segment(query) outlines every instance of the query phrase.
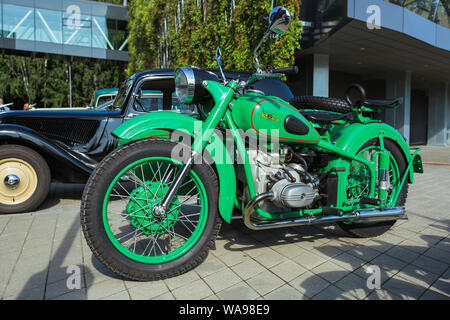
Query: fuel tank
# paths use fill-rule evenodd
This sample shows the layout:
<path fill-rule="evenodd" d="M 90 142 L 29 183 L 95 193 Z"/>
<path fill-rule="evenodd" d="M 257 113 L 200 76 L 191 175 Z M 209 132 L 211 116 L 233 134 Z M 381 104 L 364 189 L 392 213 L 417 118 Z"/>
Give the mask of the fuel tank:
<path fill-rule="evenodd" d="M 281 142 L 285 142 L 303 144 L 316 144 L 320 139 L 320 135 L 310 122 L 301 115 L 298 110 L 291 106 L 285 101 L 279 98 L 271 96 L 265 96 L 261 93 L 257 92 L 250 92 L 240 96 L 232 102 L 232 114 L 233 120 L 237 126 L 245 132 L 248 130 L 253 130 L 259 135 L 265 136 L 271 138 L 278 138 Z"/>

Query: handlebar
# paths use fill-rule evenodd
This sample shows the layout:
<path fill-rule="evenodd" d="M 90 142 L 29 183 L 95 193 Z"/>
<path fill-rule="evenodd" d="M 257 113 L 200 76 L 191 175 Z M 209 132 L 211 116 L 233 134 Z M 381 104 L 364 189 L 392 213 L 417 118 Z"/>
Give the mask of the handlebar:
<path fill-rule="evenodd" d="M 292 74 L 294 74 L 292 75 L 298 74 L 299 70 L 298 66 L 291 66 L 293 67 L 289 67 L 274 69 L 271 71 L 274 73 Z"/>
<path fill-rule="evenodd" d="M 256 73 L 252 75 L 248 81 L 244 82 L 241 86 L 241 88 L 246 88 L 253 84 L 255 81 L 267 78 L 280 78 L 284 76 L 284 75 L 293 74 L 297 74 L 299 70 L 298 66 L 291 66 L 293 67 L 288 67 L 276 69 L 269 67 L 267 71 L 260 73 Z"/>

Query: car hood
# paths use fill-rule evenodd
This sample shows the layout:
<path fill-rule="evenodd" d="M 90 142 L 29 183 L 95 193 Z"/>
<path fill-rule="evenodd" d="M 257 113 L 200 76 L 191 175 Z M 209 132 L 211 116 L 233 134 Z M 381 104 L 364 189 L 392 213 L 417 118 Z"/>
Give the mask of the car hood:
<path fill-rule="evenodd" d="M 51 108 L 45 109 L 41 108 L 27 111 L 14 111 L 0 112 L 0 119 L 11 118 L 36 118 L 45 117 L 56 118 L 60 117 L 64 118 L 81 117 L 104 117 L 106 118 L 114 111 L 98 110 L 91 108 Z"/>

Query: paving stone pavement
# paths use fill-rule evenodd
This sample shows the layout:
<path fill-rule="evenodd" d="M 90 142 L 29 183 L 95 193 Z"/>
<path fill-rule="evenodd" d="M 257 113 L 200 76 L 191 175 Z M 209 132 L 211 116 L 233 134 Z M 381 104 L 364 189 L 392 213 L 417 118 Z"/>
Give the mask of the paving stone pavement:
<path fill-rule="evenodd" d="M 80 197 L 84 186 L 52 185 L 51 195 L 47 201 L 38 211 L 26 214 L 0 215 L 0 299 L 225 299 L 450 299 L 450 167 L 440 166 L 425 166 L 425 175 L 416 175 L 416 183 L 410 186 L 407 207 L 409 221 L 399 221 L 391 231 L 379 237 L 371 239 L 356 239 L 348 237 L 336 226 L 299 227 L 264 231 L 252 231 L 245 228 L 240 220 L 228 225 L 224 224 L 216 242 L 216 250 L 211 251 L 206 261 L 194 270 L 175 278 L 146 283 L 127 281 L 115 275 L 93 257 L 80 230 L 79 213 Z M 381 275 L 381 289 L 371 289 L 367 288 L 368 270 L 371 265 L 379 266 Z M 70 290 L 67 285 L 69 266 L 77 266 L 81 276 L 80 289 Z"/>

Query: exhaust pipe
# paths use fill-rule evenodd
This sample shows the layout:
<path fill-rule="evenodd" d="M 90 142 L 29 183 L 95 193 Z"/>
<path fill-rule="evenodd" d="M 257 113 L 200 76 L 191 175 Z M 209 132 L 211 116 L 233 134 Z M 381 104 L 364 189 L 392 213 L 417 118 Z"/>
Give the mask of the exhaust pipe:
<path fill-rule="evenodd" d="M 332 223 L 351 220 L 359 223 L 388 221 L 402 219 L 408 219 L 404 207 L 360 209 L 354 211 L 350 214 L 341 216 L 327 216 L 315 218 L 307 218 L 287 219 L 264 222 L 252 220 L 252 215 L 254 212 L 254 208 L 260 203 L 265 200 L 271 199 L 273 196 L 273 192 L 269 192 L 260 195 L 251 200 L 247 206 L 244 216 L 244 223 L 249 229 L 256 230 L 262 230 L 279 228 L 297 226 Z"/>

